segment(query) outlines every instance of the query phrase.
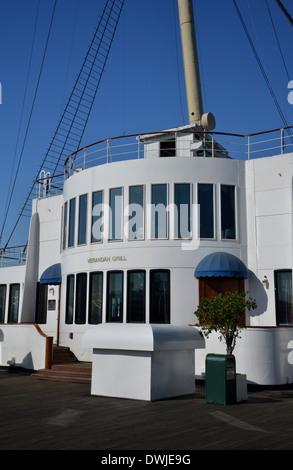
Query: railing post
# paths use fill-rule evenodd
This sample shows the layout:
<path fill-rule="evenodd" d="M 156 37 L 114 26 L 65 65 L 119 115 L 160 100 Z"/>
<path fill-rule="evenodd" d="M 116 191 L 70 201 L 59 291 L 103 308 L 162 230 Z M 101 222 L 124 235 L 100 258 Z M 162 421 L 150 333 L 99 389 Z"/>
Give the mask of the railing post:
<path fill-rule="evenodd" d="M 282 156 L 284 152 L 284 130 L 285 129 L 281 128 L 281 152 Z"/>
<path fill-rule="evenodd" d="M 140 138 L 139 135 L 137 140 L 138 142 L 138 159 L 140 159 Z"/>
<path fill-rule="evenodd" d="M 250 135 L 248 135 L 248 160 L 250 160 Z"/>

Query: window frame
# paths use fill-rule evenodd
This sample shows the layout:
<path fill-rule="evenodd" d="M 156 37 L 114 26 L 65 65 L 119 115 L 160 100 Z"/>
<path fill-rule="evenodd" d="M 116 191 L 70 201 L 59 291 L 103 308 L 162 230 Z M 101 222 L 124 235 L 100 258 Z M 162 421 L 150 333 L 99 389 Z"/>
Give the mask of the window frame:
<path fill-rule="evenodd" d="M 106 322 L 109 323 L 123 323 L 124 313 L 124 271 L 122 270 L 112 270 L 114 271 L 109 270 L 107 273 L 106 297 Z M 111 277 L 116 274 L 116 276 L 118 273 L 121 277 L 121 304 L 120 302 L 121 310 L 121 315 L 116 317 L 114 320 L 115 317 L 110 315 L 110 277 Z"/>
<path fill-rule="evenodd" d="M 78 221 L 77 240 L 77 244 L 78 246 L 82 246 L 87 244 L 87 237 L 88 215 L 88 194 L 86 193 L 79 196 L 78 211 Z M 85 207 L 81 202 L 84 197 L 85 201 Z M 84 226 L 83 228 L 83 224 L 84 222 Z"/>
<path fill-rule="evenodd" d="M 220 184 L 220 232 L 221 240 L 227 240 L 231 241 L 236 240 L 238 239 L 237 228 L 237 196 L 236 185 L 230 184 Z M 234 237 L 231 237 L 223 236 L 223 214 L 227 215 L 227 210 L 224 211 L 223 197 L 222 190 L 225 187 L 230 187 L 234 189 L 233 193 L 234 201 L 233 200 L 234 205 L 233 212 L 234 212 L 233 216 L 234 220 L 234 226 L 232 229 L 228 228 L 225 228 L 225 230 L 234 230 Z"/>
<path fill-rule="evenodd" d="M 152 240 L 169 240 L 169 212 L 168 208 L 169 194 L 169 185 L 166 183 L 153 183 L 150 188 L 151 194 L 151 211 L 150 218 L 151 216 L 150 225 L 150 236 Z M 154 217 L 154 207 L 162 204 L 164 207 L 164 203 L 160 202 L 157 204 L 153 204 L 153 189 L 160 186 L 166 189 L 165 193 L 166 197 L 165 214 L 164 221 L 165 231 L 164 229 L 165 235 L 163 236 L 156 236 L 157 233 L 159 235 L 160 230 L 159 223 L 157 227 L 156 220 L 152 217 Z"/>
<path fill-rule="evenodd" d="M 149 323 L 164 324 L 171 324 L 171 274 L 169 269 L 151 269 L 149 275 Z M 168 290 L 167 294 L 168 294 L 166 306 L 167 306 L 166 318 L 165 321 L 160 321 L 160 319 L 156 318 L 154 306 L 157 306 L 157 302 L 155 301 L 154 282 L 153 278 L 155 274 L 159 274 L 160 273 L 167 274 Z"/>
<path fill-rule="evenodd" d="M 103 271 L 93 271 L 89 273 L 89 286 L 88 307 L 88 324 L 94 325 L 95 324 L 99 324 L 103 322 L 103 310 L 104 294 L 103 290 L 104 286 L 104 280 Z M 101 321 L 94 321 L 94 316 L 92 310 L 92 305 L 93 281 L 93 277 L 97 275 L 99 275 L 100 278 L 101 276 L 101 285 L 100 289 L 101 299 L 101 303 L 100 312 L 98 313 L 98 317 Z"/>
<path fill-rule="evenodd" d="M 201 240 L 215 240 L 216 236 L 216 213 L 215 208 L 216 210 L 216 206 L 215 195 L 216 197 L 215 184 L 213 183 L 198 183 L 197 186 L 197 203 L 199 206 L 199 227 L 198 231 L 199 231 L 198 235 Z M 212 222 L 212 228 L 213 236 L 211 237 L 205 236 L 201 236 L 201 211 L 199 199 L 199 187 L 201 186 L 211 186 L 212 188 L 212 218 L 211 216 Z"/>
<path fill-rule="evenodd" d="M 145 323 L 146 321 L 146 271 L 142 269 L 136 269 L 132 270 L 128 270 L 127 273 L 127 317 L 126 319 L 127 323 Z M 131 316 L 131 305 L 132 301 L 131 296 L 131 282 L 130 277 L 134 274 L 143 274 L 143 307 L 144 308 L 140 309 L 142 313 L 141 319 L 137 320 L 138 319 L 132 319 Z"/>

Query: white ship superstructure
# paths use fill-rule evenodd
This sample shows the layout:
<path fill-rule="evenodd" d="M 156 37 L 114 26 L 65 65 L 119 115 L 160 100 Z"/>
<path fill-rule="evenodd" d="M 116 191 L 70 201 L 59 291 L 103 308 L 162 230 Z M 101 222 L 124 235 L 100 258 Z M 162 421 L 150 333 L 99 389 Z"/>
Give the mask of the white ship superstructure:
<path fill-rule="evenodd" d="M 237 372 L 246 374 L 249 382 L 268 385 L 291 383 L 293 379 L 293 362 L 290 355 L 293 344 L 292 288 L 293 146 L 284 128 L 253 136 L 218 135 L 214 130 L 214 117 L 209 113 L 203 115 L 199 88 L 193 75 L 191 90 L 187 72 L 187 85 L 190 125 L 147 134 L 110 138 L 85 147 L 69 156 L 65 162 L 64 175 L 55 178 L 42 174 L 38 183 L 39 193 L 33 204 L 26 263 L 22 265 L 0 269 L 0 365 L 15 364 L 36 370 L 49 365 L 52 343 L 69 347 L 80 361 L 91 361 L 92 350 L 84 348 L 82 339 L 89 326 L 109 322 L 184 325 L 193 325 L 196 321 L 194 314 L 200 298 L 224 291 L 247 290 L 257 303 L 257 309 L 244 314 L 245 327 L 235 349 Z M 193 24 L 190 18 L 190 2 L 179 1 L 183 44 L 194 52 Z M 205 357 L 208 352 L 224 352 L 224 347 L 215 336 L 206 341 L 205 348 L 195 353 L 195 378 L 204 378 Z M 3 264 L 10 253 L 6 248 Z M 197 61 L 193 71 L 198 78 Z"/>

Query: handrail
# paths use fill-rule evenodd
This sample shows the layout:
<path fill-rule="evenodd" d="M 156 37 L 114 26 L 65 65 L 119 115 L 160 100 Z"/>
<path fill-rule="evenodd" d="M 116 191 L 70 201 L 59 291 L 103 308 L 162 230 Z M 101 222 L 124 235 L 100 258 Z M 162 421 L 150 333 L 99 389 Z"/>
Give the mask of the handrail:
<path fill-rule="evenodd" d="M 293 126 L 282 127 L 254 133 L 247 134 L 229 133 L 217 131 L 206 131 L 199 128 L 189 128 L 187 125 L 185 128 L 165 130 L 166 131 L 156 131 L 123 135 L 120 135 L 100 140 L 84 146 L 74 151 L 67 157 L 64 163 L 64 179 L 69 173 L 67 167 L 68 163 L 70 160 L 74 162 L 76 157 L 79 153 L 84 152 L 83 158 L 85 159 L 86 155 L 86 151 L 92 147 L 97 146 L 103 143 L 107 143 L 107 150 L 109 146 L 109 142 L 120 139 L 125 139 L 135 137 L 137 137 L 139 141 L 147 137 L 151 137 L 157 135 L 172 135 L 192 133 L 198 135 L 208 136 L 212 139 L 216 136 L 225 136 L 234 137 L 247 140 L 247 142 L 233 143 L 229 143 L 233 145 L 244 145 L 248 148 L 245 153 L 248 160 L 253 152 L 251 150 L 251 146 L 256 144 L 259 142 L 251 142 L 251 138 L 258 136 L 280 131 L 281 134 L 279 138 L 280 144 L 273 148 L 281 148 L 281 153 L 283 153 L 284 144 L 284 140 L 292 136 L 284 136 L 284 131 L 286 130 L 293 129 Z M 293 138 L 291 144 L 293 148 Z M 267 143 L 269 141 L 263 141 L 263 143 Z M 217 144 L 221 144 L 221 142 L 217 142 Z M 265 149 L 263 150 L 267 151 L 270 149 Z M 231 154 L 234 151 L 230 150 Z"/>

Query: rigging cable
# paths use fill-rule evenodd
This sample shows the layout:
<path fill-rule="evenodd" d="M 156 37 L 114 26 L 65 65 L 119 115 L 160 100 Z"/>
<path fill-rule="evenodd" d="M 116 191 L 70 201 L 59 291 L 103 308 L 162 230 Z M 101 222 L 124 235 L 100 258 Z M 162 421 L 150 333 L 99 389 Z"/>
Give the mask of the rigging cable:
<path fill-rule="evenodd" d="M 266 0 L 266 3 L 269 15 L 271 21 L 275 36 L 279 49 L 284 66 L 287 76 L 289 82 L 290 80 L 290 78 L 288 70 L 286 66 L 285 60 L 283 55 L 279 40 L 277 34 L 274 24 L 270 9 L 268 3 L 268 1 Z"/>
<path fill-rule="evenodd" d="M 276 2 L 279 6 L 291 24 L 293 27 L 293 20 L 291 16 L 290 16 L 288 12 L 285 8 L 283 4 L 282 4 L 280 0 L 276 0 Z"/>
<path fill-rule="evenodd" d="M 242 16 L 236 2 L 236 0 L 233 0 L 233 2 L 237 12 L 242 25 L 249 42 L 256 59 L 265 80 L 276 107 L 285 127 L 289 127 L 287 122 L 278 102 L 271 85 L 269 79 L 263 66 L 256 50 L 253 43 Z M 288 128 L 287 130 L 290 135 L 291 133 L 289 129 Z"/>
<path fill-rule="evenodd" d="M 15 165 L 16 156 L 18 145 L 20 135 L 20 131 L 22 123 L 24 111 L 24 107 L 26 99 L 29 79 L 31 67 L 33 52 L 34 48 L 36 31 L 38 19 L 40 3 L 40 0 L 38 0 L 34 29 L 31 49 L 28 69 L 26 81 L 23 101 L 22 106 L 21 115 L 19 123 L 18 134 L 17 133 L 16 143 L 13 162 L 10 180 L 8 188 L 7 197 L 4 213 L 2 231 L 1 229 L 0 240 L 2 240 L 3 231 L 8 213 L 9 205 L 8 201 L 9 199 L 9 194 L 11 190 L 12 181 L 14 165 Z"/>
<path fill-rule="evenodd" d="M 48 45 L 51 31 L 56 8 L 57 0 L 55 0 L 49 28 L 42 60 L 41 66 L 35 91 L 32 105 L 28 122 L 22 147 L 21 153 L 19 159 L 17 168 L 11 193 L 10 196 L 6 214 L 5 221 L 2 228 L 2 233 L 6 222 L 8 212 L 11 202 L 12 196 L 14 191 L 19 170 L 27 137 L 34 108 L 35 103 L 41 77 L 44 63 L 46 55 Z M 9 241 L 11 237 L 11 235 L 5 246 L 6 248 Z"/>

